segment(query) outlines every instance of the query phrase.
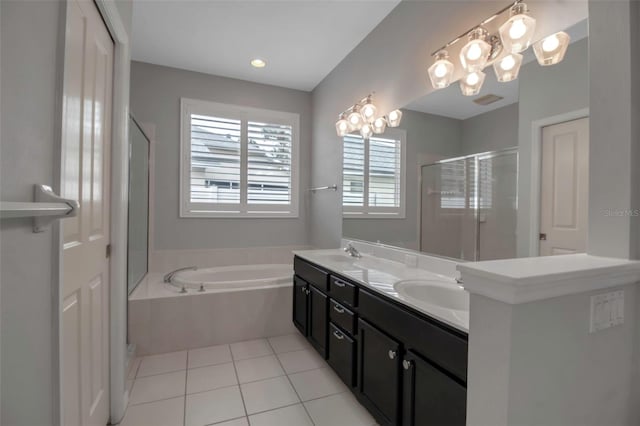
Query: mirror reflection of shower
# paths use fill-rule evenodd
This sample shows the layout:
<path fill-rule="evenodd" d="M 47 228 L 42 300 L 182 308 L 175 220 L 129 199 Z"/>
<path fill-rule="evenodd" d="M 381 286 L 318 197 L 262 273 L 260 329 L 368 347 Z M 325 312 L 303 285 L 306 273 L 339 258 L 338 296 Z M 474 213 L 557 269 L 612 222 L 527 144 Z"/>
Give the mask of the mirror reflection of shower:
<path fill-rule="evenodd" d="M 516 257 L 517 187 L 518 165 L 518 152 L 516 148 L 452 158 L 421 167 L 420 250 L 433 254 L 472 261 L 511 258 Z"/>

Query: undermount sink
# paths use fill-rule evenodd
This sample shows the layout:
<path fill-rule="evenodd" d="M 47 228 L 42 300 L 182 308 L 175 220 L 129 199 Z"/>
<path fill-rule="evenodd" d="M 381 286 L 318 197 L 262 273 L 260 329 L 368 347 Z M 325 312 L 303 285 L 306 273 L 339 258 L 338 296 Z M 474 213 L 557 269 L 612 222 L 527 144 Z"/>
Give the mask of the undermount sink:
<path fill-rule="evenodd" d="M 426 304 L 459 311 L 469 311 L 469 295 L 462 287 L 454 283 L 436 280 L 404 280 L 396 283 L 394 287 L 398 294 L 419 304 Z"/>
<path fill-rule="evenodd" d="M 319 255 L 319 256 L 327 261 L 340 263 L 351 264 L 357 260 L 356 258 L 348 256 L 349 255 L 335 254 L 321 254 L 323 255 Z"/>

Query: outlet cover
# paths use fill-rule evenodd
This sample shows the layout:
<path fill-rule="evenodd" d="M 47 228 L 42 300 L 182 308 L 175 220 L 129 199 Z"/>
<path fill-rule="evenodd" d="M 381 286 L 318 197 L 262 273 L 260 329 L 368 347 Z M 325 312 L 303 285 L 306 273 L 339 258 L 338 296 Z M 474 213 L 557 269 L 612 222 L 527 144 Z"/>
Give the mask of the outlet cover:
<path fill-rule="evenodd" d="M 624 290 L 617 291 L 591 296 L 590 334 L 592 333 L 625 323 L 624 322 Z"/>

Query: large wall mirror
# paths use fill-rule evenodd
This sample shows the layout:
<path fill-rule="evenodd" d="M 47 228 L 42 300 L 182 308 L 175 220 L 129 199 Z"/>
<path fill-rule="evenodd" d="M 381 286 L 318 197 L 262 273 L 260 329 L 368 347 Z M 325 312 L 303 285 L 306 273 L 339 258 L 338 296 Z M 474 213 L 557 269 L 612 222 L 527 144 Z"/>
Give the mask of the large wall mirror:
<path fill-rule="evenodd" d="M 355 135 L 345 136 L 343 160 L 343 237 L 382 243 L 447 257 L 472 261 L 585 251 L 588 185 L 588 21 L 584 19 L 564 30 L 572 37 L 563 61 L 553 66 L 540 66 L 531 49 L 526 50 L 518 79 L 506 83 L 498 82 L 491 67 L 485 68 L 486 78 L 480 94 L 464 97 L 457 82 L 414 101 L 404 107 L 401 125 L 367 141 Z"/>
<path fill-rule="evenodd" d="M 131 117 L 129 123 L 129 192 L 128 215 L 128 242 L 127 281 L 128 293 L 131 293 L 148 272 L 149 202 L 149 164 L 150 144 L 149 140 L 135 119 Z"/>

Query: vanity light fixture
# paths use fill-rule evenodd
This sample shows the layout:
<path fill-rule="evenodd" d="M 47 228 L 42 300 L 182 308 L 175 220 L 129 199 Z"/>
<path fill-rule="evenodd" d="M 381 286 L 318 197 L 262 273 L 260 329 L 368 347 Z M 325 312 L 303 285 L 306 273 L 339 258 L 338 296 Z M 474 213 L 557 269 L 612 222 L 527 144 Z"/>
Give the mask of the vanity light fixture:
<path fill-rule="evenodd" d="M 499 82 L 507 82 L 515 80 L 517 78 L 523 59 L 523 55 L 516 53 L 510 53 L 500 58 L 494 62 L 493 66 L 496 77 Z"/>
<path fill-rule="evenodd" d="M 463 95 L 468 96 L 472 96 L 476 95 L 480 92 L 481 88 L 486 76 L 485 72 L 479 71 L 474 71 L 464 76 L 460 81 L 460 87 Z"/>
<path fill-rule="evenodd" d="M 401 121 L 402 115 L 402 111 L 398 109 L 391 111 L 388 115 L 387 120 L 389 128 L 390 127 L 398 127 Z"/>
<path fill-rule="evenodd" d="M 365 139 L 366 139 L 370 138 L 373 133 L 373 131 L 372 127 L 370 123 L 364 123 L 361 128 L 360 131 L 361 136 Z"/>
<path fill-rule="evenodd" d="M 346 135 L 350 132 L 350 125 L 346 118 L 345 114 L 341 114 L 338 121 L 336 123 L 336 131 L 338 135 L 342 137 Z"/>
<path fill-rule="evenodd" d="M 524 3 L 516 3 L 510 10 L 510 17 L 499 29 L 499 33 L 503 44 L 508 51 L 512 53 L 520 53 L 528 48 L 535 32 L 536 20 L 528 15 L 528 6 Z"/>
<path fill-rule="evenodd" d="M 543 66 L 547 66 L 556 64 L 563 60 L 565 54 L 570 41 L 570 36 L 564 32 L 558 32 L 542 39 L 534 44 L 533 49 L 539 64 Z"/>
<path fill-rule="evenodd" d="M 515 80 L 518 76 L 523 60 L 521 53 L 530 46 L 535 32 L 536 20 L 530 15 L 527 5 L 521 0 L 515 1 L 487 18 L 471 29 L 445 44 L 431 54 L 435 61 L 428 69 L 429 78 L 434 89 L 442 89 L 448 87 L 452 81 L 457 66 L 462 66 L 463 76 L 459 83 L 463 94 L 469 96 L 479 94 L 485 75 L 482 69 L 492 65 L 498 81 L 507 82 Z M 558 32 L 533 44 L 533 49 L 540 65 L 544 66 L 557 64 L 563 59 L 570 41 L 569 35 L 564 32 Z M 466 40 L 467 41 L 460 51 L 458 64 L 452 63 L 447 53 L 448 48 Z M 490 23 L 502 17 L 508 12 L 509 16 L 499 27 L 497 34 L 489 34 L 486 29 Z M 498 24 L 491 24 L 491 28 L 496 28 Z M 391 121 L 387 124 L 391 127 Z"/>
<path fill-rule="evenodd" d="M 337 135 L 343 137 L 352 132 L 359 132 L 363 138 L 368 139 L 371 135 L 383 133 L 387 127 L 398 127 L 403 113 L 399 110 L 394 110 L 387 116 L 376 116 L 378 110 L 376 106 L 373 102 L 373 95 L 369 95 L 340 114 L 335 125 Z"/>
<path fill-rule="evenodd" d="M 449 56 L 447 50 L 443 50 L 437 53 L 434 64 L 428 69 L 429 77 L 434 88 L 442 89 L 447 87 L 450 85 L 453 75 L 454 67 L 453 63 L 449 60 Z"/>
<path fill-rule="evenodd" d="M 258 58 L 257 58 L 250 60 L 251 65 L 255 68 L 264 68 L 266 65 L 266 61 L 262 59 Z"/>
<path fill-rule="evenodd" d="M 383 134 L 387 126 L 387 121 L 385 117 L 377 117 L 373 122 L 371 126 L 374 134 Z"/>
<path fill-rule="evenodd" d="M 467 72 L 481 71 L 485 66 L 489 58 L 492 47 L 485 39 L 487 36 L 487 32 L 483 27 L 478 27 L 470 32 L 468 36 L 469 40 L 467 44 L 462 49 L 460 53 L 460 60 L 463 67 Z"/>

